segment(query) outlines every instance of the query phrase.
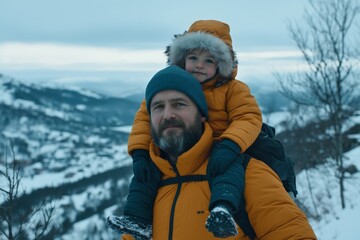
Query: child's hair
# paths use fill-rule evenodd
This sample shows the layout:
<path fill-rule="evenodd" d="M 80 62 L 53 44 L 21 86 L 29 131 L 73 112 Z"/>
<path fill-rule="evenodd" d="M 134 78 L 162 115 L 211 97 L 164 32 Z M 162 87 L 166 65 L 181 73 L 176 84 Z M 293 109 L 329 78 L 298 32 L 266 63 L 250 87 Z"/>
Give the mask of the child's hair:
<path fill-rule="evenodd" d="M 185 56 L 188 56 L 189 54 L 198 53 L 196 54 L 201 54 L 205 53 L 210 52 L 211 56 L 212 55 L 210 51 L 208 49 L 204 48 L 192 48 L 194 49 L 189 49 L 185 51 Z"/>

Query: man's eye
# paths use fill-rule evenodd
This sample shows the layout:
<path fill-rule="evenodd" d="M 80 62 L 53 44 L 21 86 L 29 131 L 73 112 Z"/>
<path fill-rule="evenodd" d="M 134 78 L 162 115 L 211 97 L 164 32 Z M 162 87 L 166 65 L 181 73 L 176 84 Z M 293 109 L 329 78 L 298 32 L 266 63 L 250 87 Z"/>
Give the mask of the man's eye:
<path fill-rule="evenodd" d="M 163 108 L 163 105 L 156 105 L 152 107 L 152 110 L 159 110 Z"/>
<path fill-rule="evenodd" d="M 175 104 L 176 107 L 181 107 L 186 106 L 186 104 L 181 102 L 178 102 L 176 103 Z"/>

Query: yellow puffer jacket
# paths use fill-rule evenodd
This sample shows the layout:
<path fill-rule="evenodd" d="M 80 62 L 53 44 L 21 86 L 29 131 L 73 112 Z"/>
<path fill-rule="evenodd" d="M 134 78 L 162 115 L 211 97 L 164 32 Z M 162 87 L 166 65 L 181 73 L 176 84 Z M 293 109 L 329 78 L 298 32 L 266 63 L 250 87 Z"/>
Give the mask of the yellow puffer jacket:
<path fill-rule="evenodd" d="M 245 194 L 246 208 L 251 223 L 257 235 L 258 239 L 278 240 L 299 239 L 317 239 L 304 214 L 296 205 L 285 190 L 278 176 L 264 163 L 255 159 L 251 159 L 248 165 L 245 176 Z M 202 182 L 187 182 L 182 184 L 180 189 L 177 184 L 164 186 L 159 188 L 154 208 L 153 231 L 153 240 L 165 240 L 169 239 L 169 232 L 172 223 L 172 240 L 181 240 L 198 239 L 200 240 L 219 239 L 214 237 L 206 230 L 205 225 L 206 220 L 209 214 L 208 207 L 210 196 L 210 191 L 207 180 Z M 205 124 L 205 131 L 199 142 L 190 150 L 179 157 L 176 167 L 181 176 L 188 175 L 201 175 L 205 174 L 208 160 L 208 154 L 210 150 L 212 142 L 212 130 L 206 122 Z M 171 178 L 176 176 L 172 166 L 165 160 L 159 157 L 159 151 L 154 144 L 151 144 L 150 153 L 151 157 L 155 163 L 163 173 L 163 179 Z M 238 227 L 238 235 L 229 239 L 248 239 Z M 128 235 L 124 235 L 122 239 L 133 239 Z M 171 215 L 173 203 L 175 204 L 173 216 Z"/>

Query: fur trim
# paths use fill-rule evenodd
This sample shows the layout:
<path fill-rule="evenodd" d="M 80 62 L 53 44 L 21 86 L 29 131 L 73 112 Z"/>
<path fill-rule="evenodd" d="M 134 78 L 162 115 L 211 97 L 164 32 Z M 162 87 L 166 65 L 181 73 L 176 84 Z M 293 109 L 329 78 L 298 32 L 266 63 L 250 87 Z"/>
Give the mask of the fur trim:
<path fill-rule="evenodd" d="M 197 49 L 207 50 L 214 56 L 218 63 L 218 67 L 219 73 L 222 77 L 229 79 L 237 65 L 237 60 L 234 51 L 219 38 L 207 33 L 203 32 L 186 32 L 181 35 L 176 35 L 171 45 L 167 47 L 167 49 L 165 53 L 168 57 L 168 64 L 173 65 L 181 66 L 183 69 L 186 55 L 190 50 Z"/>

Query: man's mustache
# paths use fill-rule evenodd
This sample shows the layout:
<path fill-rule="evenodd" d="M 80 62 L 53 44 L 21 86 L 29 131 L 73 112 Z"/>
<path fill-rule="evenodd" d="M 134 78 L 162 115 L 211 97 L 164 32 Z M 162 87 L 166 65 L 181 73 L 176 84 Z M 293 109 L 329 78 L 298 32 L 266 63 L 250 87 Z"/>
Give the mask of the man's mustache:
<path fill-rule="evenodd" d="M 159 131 L 161 132 L 165 129 L 169 127 L 176 127 L 185 128 L 185 124 L 180 120 L 173 119 L 171 120 L 165 120 L 159 127 Z"/>

